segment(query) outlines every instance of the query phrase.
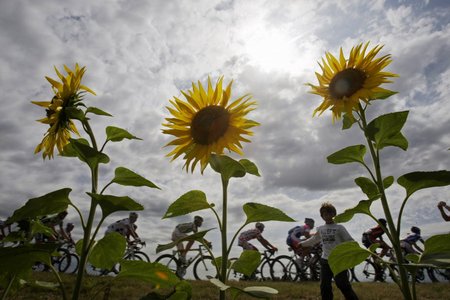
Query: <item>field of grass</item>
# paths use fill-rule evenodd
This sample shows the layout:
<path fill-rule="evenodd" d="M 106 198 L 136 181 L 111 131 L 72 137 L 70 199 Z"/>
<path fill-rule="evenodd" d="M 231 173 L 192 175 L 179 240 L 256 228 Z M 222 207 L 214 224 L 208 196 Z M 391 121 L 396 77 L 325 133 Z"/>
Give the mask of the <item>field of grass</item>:
<path fill-rule="evenodd" d="M 114 299 L 120 299 L 127 300 L 140 299 L 152 291 L 151 287 L 147 284 L 134 280 L 118 280 L 111 277 L 86 277 L 83 292 L 81 299 L 97 299 L 101 300 Z M 262 285 L 269 286 L 278 290 L 279 294 L 272 298 L 277 300 L 300 299 L 320 299 L 320 290 L 318 282 L 295 283 L 277 282 L 233 282 L 230 285 L 242 287 L 258 285 Z M 395 284 L 389 283 L 379 283 L 366 282 L 362 283 L 353 283 L 354 290 L 357 293 L 361 300 L 402 299 L 401 294 Z M 417 299 L 435 300 L 450 299 L 450 283 L 424 283 L 417 285 Z M 45 290 L 41 288 L 29 286 L 20 290 L 13 295 L 9 295 L 8 299 L 40 299 L 47 300 L 62 299 L 59 290 L 53 291 Z M 218 289 L 210 283 L 205 281 L 189 281 L 192 285 L 193 291 L 193 295 L 192 299 L 209 300 L 218 299 Z M 75 276 L 62 274 L 62 278 L 67 288 L 67 291 L 70 296 Z M 55 281 L 50 273 L 35 273 L 34 275 L 36 280 L 45 281 Z M 335 289 L 335 300 L 344 300 L 338 289 Z M 256 299 L 249 297 L 240 297 L 241 300 Z M 4 291 L 0 290 L 0 294 Z"/>

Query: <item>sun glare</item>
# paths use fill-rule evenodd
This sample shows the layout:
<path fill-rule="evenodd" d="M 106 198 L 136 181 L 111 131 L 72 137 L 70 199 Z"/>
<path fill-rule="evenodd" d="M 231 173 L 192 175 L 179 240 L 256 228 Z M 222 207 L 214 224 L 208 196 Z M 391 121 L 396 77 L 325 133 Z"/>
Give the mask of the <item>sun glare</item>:
<path fill-rule="evenodd" d="M 260 30 L 247 39 L 245 50 L 249 59 L 249 63 L 257 66 L 266 71 L 293 71 L 296 64 L 295 62 L 296 58 L 295 44 L 296 38 L 288 37 L 285 33 L 278 30 Z"/>

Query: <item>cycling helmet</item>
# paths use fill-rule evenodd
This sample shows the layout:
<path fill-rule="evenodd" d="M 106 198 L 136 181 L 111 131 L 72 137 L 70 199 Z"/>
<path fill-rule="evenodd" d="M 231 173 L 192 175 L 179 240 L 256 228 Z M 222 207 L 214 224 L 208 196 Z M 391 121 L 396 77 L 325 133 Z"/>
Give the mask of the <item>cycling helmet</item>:
<path fill-rule="evenodd" d="M 421 232 L 420 228 L 416 227 L 417 226 L 412 226 L 411 228 L 411 232 L 418 234 L 422 233 Z"/>
<path fill-rule="evenodd" d="M 255 225 L 256 228 L 260 230 L 264 230 L 265 226 L 263 223 L 259 222 L 258 221 Z"/>
<path fill-rule="evenodd" d="M 197 216 L 194 217 L 194 222 L 199 222 L 197 221 L 203 222 L 203 218 L 202 217 L 197 215 Z"/>
<path fill-rule="evenodd" d="M 387 222 L 384 218 L 379 218 L 378 221 L 384 226 L 386 226 Z"/>
<path fill-rule="evenodd" d="M 305 218 L 304 222 L 305 224 L 309 224 L 314 225 L 315 222 L 314 219 L 309 218 Z"/>
<path fill-rule="evenodd" d="M 69 227 L 74 227 L 74 224 L 72 223 L 67 223 L 66 226 Z"/>

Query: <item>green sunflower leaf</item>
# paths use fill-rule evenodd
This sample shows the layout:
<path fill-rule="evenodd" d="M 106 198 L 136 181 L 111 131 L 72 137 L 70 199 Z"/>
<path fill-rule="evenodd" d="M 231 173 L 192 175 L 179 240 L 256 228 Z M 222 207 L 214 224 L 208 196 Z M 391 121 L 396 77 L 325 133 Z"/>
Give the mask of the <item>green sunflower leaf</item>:
<path fill-rule="evenodd" d="M 442 170 L 441 171 L 421 172 L 414 172 L 406 174 L 398 178 L 397 182 L 405 188 L 407 194 L 407 198 L 417 191 L 423 189 L 433 187 L 437 187 L 450 185 L 450 171 Z"/>
<path fill-rule="evenodd" d="M 397 94 L 397 92 L 392 91 L 385 89 L 378 88 L 382 90 L 381 91 L 377 93 L 374 93 L 370 100 L 383 100 L 388 98 L 393 95 Z"/>
<path fill-rule="evenodd" d="M 155 263 L 151 263 L 143 261 L 138 261 L 122 260 L 120 273 L 116 277 L 117 279 L 122 278 L 127 278 L 135 280 L 139 280 L 154 285 L 158 285 L 162 288 L 170 288 L 175 286 L 181 280 L 168 268 L 160 264 Z"/>
<path fill-rule="evenodd" d="M 434 265 L 440 267 L 450 268 L 450 234 L 443 234 L 439 235 L 435 235 L 429 238 L 425 241 L 424 248 L 424 252 L 421 254 L 419 262 L 422 264 L 429 264 Z"/>
<path fill-rule="evenodd" d="M 109 125 L 106 129 L 106 131 L 107 141 L 118 142 L 123 140 L 124 139 L 134 139 L 143 140 L 131 134 L 127 131 L 121 128 L 110 126 Z"/>
<path fill-rule="evenodd" d="M 69 188 L 64 188 L 59 190 L 46 194 L 40 197 L 34 198 L 28 200 L 25 205 L 14 211 L 13 215 L 8 219 L 8 223 L 17 222 L 26 219 L 32 219 L 43 216 L 55 214 L 66 210 L 68 206 L 71 202 L 69 198 L 69 193 L 73 190 Z"/>
<path fill-rule="evenodd" d="M 162 219 L 174 217 L 188 214 L 192 212 L 201 210 L 213 207 L 213 204 L 208 204 L 205 193 L 199 190 L 193 190 L 186 193 L 179 198 L 171 204 L 164 215 Z"/>
<path fill-rule="evenodd" d="M 75 107 L 68 107 L 63 111 L 65 112 L 67 117 L 71 119 L 74 119 L 82 121 L 82 122 L 86 120 L 86 118 L 84 113 L 82 110 Z"/>
<path fill-rule="evenodd" d="M 197 241 L 201 243 L 203 243 L 204 238 L 205 234 L 214 228 L 202 231 L 199 231 L 193 234 L 177 240 L 167 244 L 158 244 L 157 248 L 156 249 L 156 253 L 158 253 L 172 248 L 175 247 L 178 243 L 188 241 Z"/>
<path fill-rule="evenodd" d="M 76 156 L 82 161 L 87 163 L 91 169 L 95 168 L 101 163 L 105 164 L 109 163 L 110 159 L 107 155 L 96 150 L 90 146 L 86 144 L 83 140 L 70 139 L 70 145 L 68 149 L 67 147 L 69 153 L 76 153 Z"/>
<path fill-rule="evenodd" d="M 394 182 L 394 178 L 393 176 L 389 176 L 383 179 L 383 185 L 384 189 L 386 189 L 390 187 L 393 183 Z"/>
<path fill-rule="evenodd" d="M 248 224 L 253 222 L 274 221 L 291 222 L 295 222 L 295 220 L 288 216 L 280 210 L 276 208 L 262 204 L 249 202 L 251 203 L 244 204 L 243 209 L 247 217 L 245 224 Z"/>
<path fill-rule="evenodd" d="M 363 164 L 364 164 L 364 156 L 366 152 L 366 147 L 363 145 L 353 145 L 355 146 L 350 146 L 342 149 L 328 156 L 327 159 L 328 162 L 334 164 L 341 164 L 357 162 Z"/>
<path fill-rule="evenodd" d="M 359 177 L 355 179 L 355 182 L 368 197 L 369 199 L 373 199 L 381 197 L 377 186 L 371 179 L 364 177 Z"/>
<path fill-rule="evenodd" d="M 328 259 L 329 264 L 334 275 L 351 268 L 361 263 L 371 255 L 371 252 L 364 248 L 361 248 L 356 241 L 350 241 L 338 245 L 333 249 Z"/>
<path fill-rule="evenodd" d="M 127 186 L 148 186 L 146 187 L 161 189 L 155 185 L 155 184 L 141 176 L 126 168 L 122 167 L 118 167 L 115 171 L 115 176 L 112 182 L 122 185 Z"/>
<path fill-rule="evenodd" d="M 242 159 L 238 161 L 245 169 L 247 173 L 260 177 L 262 175 L 260 175 L 257 167 L 254 163 L 247 159 Z"/>
<path fill-rule="evenodd" d="M 56 249 L 58 245 L 54 243 L 48 243 L 46 244 L 32 244 L 20 245 L 16 247 L 0 247 L 0 268 L 1 272 L 0 279 L 0 283 L 4 287 L 9 283 L 9 279 L 15 277 L 15 282 L 13 282 L 14 287 L 18 287 L 18 280 L 30 277 L 31 273 L 32 267 L 37 261 L 49 265 L 51 264 L 51 255 Z"/>
<path fill-rule="evenodd" d="M 221 155 L 211 154 L 209 162 L 213 170 L 220 174 L 226 181 L 233 177 L 244 177 L 247 172 L 246 168 L 239 162 L 225 155 Z"/>
<path fill-rule="evenodd" d="M 97 115 L 110 116 L 112 117 L 112 115 L 98 108 L 94 107 L 88 107 L 86 111 L 86 115 L 88 113 L 92 113 Z"/>
<path fill-rule="evenodd" d="M 345 130 L 351 128 L 352 126 L 356 121 L 352 114 L 350 115 L 346 113 L 343 115 L 343 119 L 342 130 Z"/>
<path fill-rule="evenodd" d="M 107 234 L 95 244 L 89 256 L 89 262 L 94 266 L 98 268 L 111 270 L 116 263 L 120 261 L 126 250 L 126 239 L 120 234 L 116 232 L 112 232 Z"/>
<path fill-rule="evenodd" d="M 261 254 L 257 251 L 247 250 L 243 250 L 239 258 L 234 263 L 232 267 L 235 271 L 243 274 L 249 276 L 256 270 L 259 265 L 261 261 Z"/>
<path fill-rule="evenodd" d="M 408 147 L 408 142 L 406 138 L 400 132 L 404 125 L 407 119 L 408 111 L 404 111 L 400 112 L 396 112 L 383 115 L 378 117 L 368 124 L 366 133 L 369 138 L 374 141 L 378 150 L 388 146 L 395 146 L 400 148 L 406 151 Z"/>
<path fill-rule="evenodd" d="M 361 214 L 365 214 L 371 216 L 370 207 L 372 203 L 375 199 L 371 199 L 373 200 L 361 200 L 358 204 L 358 205 L 350 209 L 346 209 L 344 212 L 339 214 L 334 217 L 334 221 L 337 223 L 344 223 L 350 221 L 353 217 L 354 215 L 359 213 Z"/>
<path fill-rule="evenodd" d="M 110 195 L 103 195 L 90 193 L 86 193 L 101 207 L 103 218 L 105 218 L 111 214 L 118 211 L 139 211 L 145 209 L 142 205 L 138 203 L 134 200 L 127 196 L 122 196 L 122 197 Z"/>
<path fill-rule="evenodd" d="M 76 149 L 74 148 L 73 143 L 69 142 L 68 144 L 64 146 L 63 150 L 60 155 L 66 157 L 77 157 L 78 155 L 78 153 Z M 90 145 L 88 141 L 89 140 L 83 139 L 85 138 L 82 138 L 78 139 L 73 139 L 80 143 L 84 144 L 88 146 Z"/>

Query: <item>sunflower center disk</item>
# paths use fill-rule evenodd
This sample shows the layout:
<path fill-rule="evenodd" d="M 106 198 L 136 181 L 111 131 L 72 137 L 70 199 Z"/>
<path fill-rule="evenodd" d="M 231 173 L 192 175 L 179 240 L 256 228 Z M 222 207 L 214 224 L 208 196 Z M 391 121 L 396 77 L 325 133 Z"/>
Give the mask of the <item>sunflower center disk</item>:
<path fill-rule="evenodd" d="M 362 88 L 366 78 L 366 76 L 364 72 L 358 69 L 349 68 L 342 71 L 336 74 L 330 82 L 329 87 L 330 94 L 333 98 L 337 99 L 341 99 L 345 97 L 349 97 Z"/>
<path fill-rule="evenodd" d="M 207 145 L 211 144 L 215 142 L 226 133 L 229 125 L 230 114 L 227 110 L 220 106 L 209 106 L 204 108 L 197 112 L 192 121 L 191 126 L 191 133 L 194 141 L 199 144 L 203 145 Z"/>

